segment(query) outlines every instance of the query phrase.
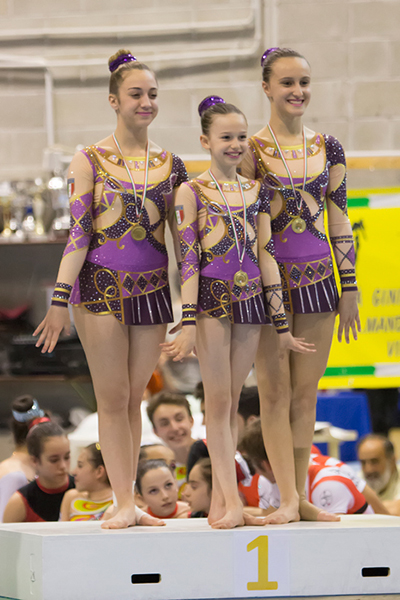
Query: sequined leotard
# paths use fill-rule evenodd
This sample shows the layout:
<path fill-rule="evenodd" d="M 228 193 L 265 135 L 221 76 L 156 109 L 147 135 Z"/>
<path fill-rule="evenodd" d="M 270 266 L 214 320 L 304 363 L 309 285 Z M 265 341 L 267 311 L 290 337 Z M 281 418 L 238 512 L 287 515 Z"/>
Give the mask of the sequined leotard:
<path fill-rule="evenodd" d="M 247 210 L 247 236 L 243 262 L 241 267 L 231 219 L 226 207 L 217 190 L 214 182 L 195 178 L 180 188 L 175 207 L 181 244 L 183 297 L 183 324 L 189 324 L 185 319 L 185 311 L 189 305 L 196 314 L 202 313 L 215 318 L 227 317 L 231 323 L 262 324 L 269 322 L 265 309 L 263 295 L 263 287 L 257 254 L 257 214 L 263 212 L 270 214 L 269 193 L 265 186 L 259 182 L 244 180 L 243 187 Z M 226 183 L 220 184 L 227 199 L 234 192 L 230 206 L 241 249 L 243 246 L 244 230 L 243 224 L 244 214 L 238 183 Z M 243 288 L 234 283 L 234 275 L 240 268 L 248 274 L 248 283 Z"/>
<path fill-rule="evenodd" d="M 281 147 L 293 178 L 296 190 L 295 198 L 286 170 L 274 142 L 255 136 L 248 139 L 250 150 L 242 164 L 241 173 L 248 177 L 261 178 L 274 193 L 271 203 L 272 228 L 276 260 L 280 270 L 285 310 L 291 313 L 327 312 L 337 310 L 338 294 L 333 271 L 332 255 L 324 228 L 324 209 L 328 212 L 329 234 L 340 276 L 342 291 L 356 290 L 354 246 L 351 226 L 347 214 L 346 179 L 346 164 L 343 148 L 334 137 L 316 133 L 313 138 L 307 141 L 307 178 L 305 189 L 302 190 L 304 167 L 303 146 Z M 297 234 L 292 227 L 293 219 L 299 215 L 305 220 L 306 230 Z"/>
<path fill-rule="evenodd" d="M 180 158 L 166 151 L 150 157 L 147 193 L 140 221 L 145 230 L 145 240 L 135 240 L 131 235 L 138 217 L 144 180 L 145 160 L 126 157 L 138 194 L 136 210 L 134 195 L 121 156 L 108 149 L 90 145 L 74 157 L 70 170 L 71 181 L 80 184 L 70 198 L 71 216 L 71 229 L 63 260 L 71 253 L 88 248 L 85 261 L 73 288 L 70 299 L 71 304 L 81 304 L 89 311 L 98 315 L 111 314 L 124 324 L 133 325 L 167 323 L 173 320 L 167 273 L 168 260 L 164 237 L 165 222 L 172 207 L 174 189 L 187 179 L 186 169 Z"/>

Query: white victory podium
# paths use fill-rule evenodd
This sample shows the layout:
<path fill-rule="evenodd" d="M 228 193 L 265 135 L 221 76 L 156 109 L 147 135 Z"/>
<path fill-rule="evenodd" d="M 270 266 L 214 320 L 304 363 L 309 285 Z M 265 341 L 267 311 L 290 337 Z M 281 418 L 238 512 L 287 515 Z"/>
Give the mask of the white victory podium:
<path fill-rule="evenodd" d="M 400 595 L 400 518 L 374 515 L 343 516 L 340 523 L 297 523 L 280 526 L 246 527 L 224 531 L 213 531 L 204 519 L 170 520 L 164 528 L 137 527 L 116 531 L 103 531 L 99 522 L 16 524 L 0 524 L 0 597 L 22 600 L 148 600 L 234 599 L 277 597 L 391 594 Z"/>

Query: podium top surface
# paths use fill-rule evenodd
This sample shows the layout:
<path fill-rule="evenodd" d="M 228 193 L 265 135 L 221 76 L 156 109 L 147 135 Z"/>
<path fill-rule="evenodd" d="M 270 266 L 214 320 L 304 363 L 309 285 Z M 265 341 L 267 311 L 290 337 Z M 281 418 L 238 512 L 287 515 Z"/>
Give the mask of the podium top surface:
<path fill-rule="evenodd" d="M 36 536 L 65 536 L 96 535 L 111 536 L 152 534 L 159 535 L 178 533 L 185 533 L 189 534 L 198 533 L 228 534 L 234 531 L 252 531 L 262 533 L 274 531 L 288 531 L 292 534 L 326 530 L 347 530 L 357 528 L 400 528 L 400 517 L 385 515 L 343 515 L 340 522 L 301 522 L 282 525 L 272 525 L 259 527 L 255 526 L 248 526 L 231 530 L 214 530 L 208 524 L 206 519 L 171 519 L 166 521 L 166 527 L 150 527 L 140 526 L 119 530 L 102 530 L 100 521 L 84 522 L 51 522 L 0 524 L 0 536 L 3 531 Z"/>

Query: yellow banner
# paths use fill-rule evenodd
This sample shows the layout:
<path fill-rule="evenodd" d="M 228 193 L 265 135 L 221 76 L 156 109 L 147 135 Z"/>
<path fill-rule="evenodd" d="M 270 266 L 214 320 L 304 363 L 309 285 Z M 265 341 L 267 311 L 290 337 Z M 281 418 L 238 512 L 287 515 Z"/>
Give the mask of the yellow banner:
<path fill-rule="evenodd" d="M 349 198 L 349 214 L 355 239 L 357 280 L 359 288 L 359 306 L 362 330 L 357 342 L 353 341 L 349 344 L 337 341 L 338 317 L 336 321 L 335 335 L 326 372 L 319 385 L 320 389 L 335 388 L 375 388 L 400 387 L 400 193 L 376 193 L 372 194 L 358 193 Z"/>

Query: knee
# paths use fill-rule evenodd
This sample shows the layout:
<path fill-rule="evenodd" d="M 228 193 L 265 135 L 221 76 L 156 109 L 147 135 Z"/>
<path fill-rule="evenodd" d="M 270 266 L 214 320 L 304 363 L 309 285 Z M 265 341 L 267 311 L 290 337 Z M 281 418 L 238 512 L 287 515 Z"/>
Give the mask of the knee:
<path fill-rule="evenodd" d="M 230 393 L 222 390 L 218 390 L 220 391 L 215 391 L 211 394 L 206 395 L 206 414 L 207 424 L 213 422 L 225 419 L 229 420 L 231 417 L 232 407 L 232 403 Z"/>
<path fill-rule="evenodd" d="M 99 415 L 115 415 L 119 413 L 127 413 L 129 406 L 129 398 L 130 400 L 129 390 L 124 386 L 114 386 L 110 389 L 103 388 L 100 392 L 96 392 L 96 398 Z"/>
<path fill-rule="evenodd" d="M 299 389 L 294 389 L 293 394 L 291 406 L 292 413 L 300 413 L 304 414 L 308 412 L 314 413 L 315 411 L 317 400 L 317 389 L 313 386 L 307 387 L 305 386 Z"/>

